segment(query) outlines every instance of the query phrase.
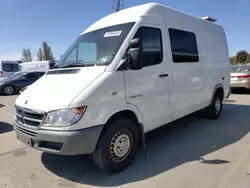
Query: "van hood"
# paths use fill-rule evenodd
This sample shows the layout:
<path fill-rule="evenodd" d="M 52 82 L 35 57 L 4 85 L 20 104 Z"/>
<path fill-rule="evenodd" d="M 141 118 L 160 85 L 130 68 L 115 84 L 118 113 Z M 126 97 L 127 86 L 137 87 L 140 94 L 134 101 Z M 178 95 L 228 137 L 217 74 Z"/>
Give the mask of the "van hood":
<path fill-rule="evenodd" d="M 16 105 L 27 108 L 39 110 L 47 112 L 53 110 L 59 109 L 68 108 L 73 99 L 90 84 L 106 70 L 106 66 L 95 66 L 93 67 L 74 68 L 68 69 L 61 69 L 48 71 L 47 73 L 34 83 L 30 86 L 18 97 L 16 101 Z"/>

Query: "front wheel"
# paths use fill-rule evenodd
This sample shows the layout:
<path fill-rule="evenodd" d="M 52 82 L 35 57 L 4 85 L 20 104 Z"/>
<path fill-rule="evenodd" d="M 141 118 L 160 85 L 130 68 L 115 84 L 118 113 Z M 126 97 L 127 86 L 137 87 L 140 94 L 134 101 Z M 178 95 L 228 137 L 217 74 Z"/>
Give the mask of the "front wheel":
<path fill-rule="evenodd" d="M 9 86 L 5 86 L 3 89 L 3 94 L 8 95 L 12 95 L 13 94 L 15 90 L 13 86 L 7 85 Z"/>
<path fill-rule="evenodd" d="M 138 149 L 139 141 L 138 130 L 134 122 L 129 119 L 125 118 L 120 118 L 115 120 L 109 124 L 107 129 L 102 135 L 100 139 L 96 149 L 92 155 L 93 159 L 97 166 L 106 171 L 110 173 L 116 173 L 121 171 L 127 168 L 132 162 L 136 154 Z"/>

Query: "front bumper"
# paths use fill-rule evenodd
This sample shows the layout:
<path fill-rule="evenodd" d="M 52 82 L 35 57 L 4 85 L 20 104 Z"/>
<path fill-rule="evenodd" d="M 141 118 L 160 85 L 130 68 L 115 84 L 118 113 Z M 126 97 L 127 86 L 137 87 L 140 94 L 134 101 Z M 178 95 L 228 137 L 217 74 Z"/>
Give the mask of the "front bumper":
<path fill-rule="evenodd" d="M 25 144 L 36 149 L 46 152 L 51 153 L 63 155 L 71 155 L 90 154 L 94 151 L 103 127 L 103 125 L 100 125 L 80 130 L 68 131 L 41 130 L 29 129 L 25 128 L 18 124 L 14 122 L 14 128 L 16 132 L 18 139 Z"/>

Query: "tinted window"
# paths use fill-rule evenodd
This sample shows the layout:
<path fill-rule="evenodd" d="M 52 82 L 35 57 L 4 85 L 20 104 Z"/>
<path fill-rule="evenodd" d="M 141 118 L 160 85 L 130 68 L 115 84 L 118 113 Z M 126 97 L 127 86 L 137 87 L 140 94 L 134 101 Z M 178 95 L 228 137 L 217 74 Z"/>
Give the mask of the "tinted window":
<path fill-rule="evenodd" d="M 198 51 L 196 38 L 195 34 L 190 32 L 174 29 L 169 29 L 169 33 L 171 46 L 172 54 L 173 61 L 176 63 L 197 62 L 199 61 Z"/>
<path fill-rule="evenodd" d="M 28 79 L 35 79 L 40 77 L 39 73 L 28 73 L 25 77 Z"/>
<path fill-rule="evenodd" d="M 7 72 L 18 72 L 19 70 L 19 65 L 18 64 L 4 63 L 3 66 L 3 70 Z"/>
<path fill-rule="evenodd" d="M 50 69 L 52 69 L 55 64 L 56 63 L 50 63 Z"/>
<path fill-rule="evenodd" d="M 141 27 L 137 32 L 134 38 L 140 38 L 142 42 L 142 56 L 144 68 L 146 66 L 150 66 L 158 64 L 162 62 L 162 50 L 161 33 L 160 29 L 153 28 L 147 27 Z"/>
<path fill-rule="evenodd" d="M 46 72 L 42 72 L 38 73 L 40 78 L 41 77 L 45 74 L 45 73 Z"/>

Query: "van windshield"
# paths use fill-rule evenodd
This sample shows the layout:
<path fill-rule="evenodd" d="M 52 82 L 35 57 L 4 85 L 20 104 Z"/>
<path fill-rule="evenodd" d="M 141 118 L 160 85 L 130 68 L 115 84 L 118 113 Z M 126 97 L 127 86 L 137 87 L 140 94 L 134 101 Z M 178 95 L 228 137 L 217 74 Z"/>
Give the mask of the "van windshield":
<path fill-rule="evenodd" d="M 84 34 L 78 37 L 75 41 L 64 54 L 54 67 L 54 68 L 79 67 L 99 65 L 99 66 L 103 65 L 107 65 L 111 63 L 113 59 L 123 42 L 127 35 L 135 23 L 127 23 L 125 24 L 117 25 L 100 29 L 90 32 Z"/>

